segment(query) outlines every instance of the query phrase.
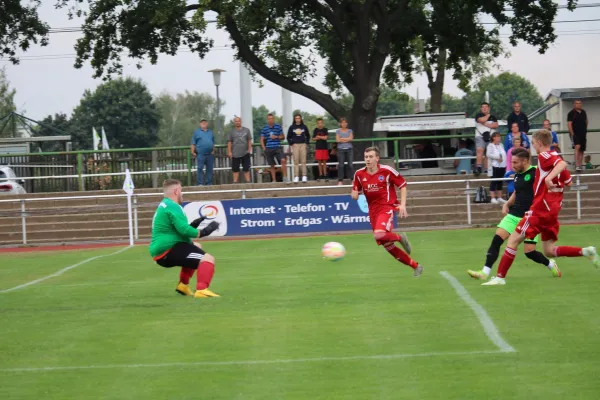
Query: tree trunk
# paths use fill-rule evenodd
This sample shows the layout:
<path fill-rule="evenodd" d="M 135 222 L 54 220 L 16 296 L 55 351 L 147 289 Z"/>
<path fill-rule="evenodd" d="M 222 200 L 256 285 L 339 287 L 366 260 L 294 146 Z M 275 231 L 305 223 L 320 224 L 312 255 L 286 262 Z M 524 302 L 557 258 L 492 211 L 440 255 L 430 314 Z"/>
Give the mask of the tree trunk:
<path fill-rule="evenodd" d="M 368 109 L 363 108 L 363 103 L 355 100 L 349 119 L 349 127 L 353 130 L 355 139 L 364 138 L 373 138 L 373 129 L 376 117 L 376 107 L 374 106 Z M 364 150 L 372 145 L 371 142 L 353 142 L 354 156 L 354 161 L 362 161 Z"/>
<path fill-rule="evenodd" d="M 429 66 L 429 71 L 427 71 L 428 81 L 429 81 L 428 86 L 430 90 L 430 113 L 442 113 L 442 105 L 443 91 L 445 79 L 445 75 L 447 54 L 447 50 L 441 47 L 438 52 L 437 63 L 437 71 L 435 81 L 433 78 L 433 71 L 431 71 L 431 66 Z"/>
<path fill-rule="evenodd" d="M 443 86 L 443 82 L 436 81 L 429 85 L 430 93 L 430 113 L 441 113 L 442 111 Z"/>

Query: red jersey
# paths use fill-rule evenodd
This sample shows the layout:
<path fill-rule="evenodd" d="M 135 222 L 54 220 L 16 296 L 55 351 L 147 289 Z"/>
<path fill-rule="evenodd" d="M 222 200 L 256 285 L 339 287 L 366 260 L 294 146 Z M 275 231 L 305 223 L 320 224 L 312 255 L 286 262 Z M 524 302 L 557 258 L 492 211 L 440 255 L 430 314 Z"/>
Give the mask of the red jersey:
<path fill-rule="evenodd" d="M 570 183 L 572 178 L 569 172 L 565 170 L 552 180 L 557 187 L 549 190 L 545 182 L 546 177 L 550 174 L 553 168 L 562 160 L 556 151 L 538 153 L 538 163 L 534 185 L 534 199 L 530 210 L 537 215 L 542 214 L 553 214 L 558 215 L 562 207 L 563 193 L 566 184 Z"/>
<path fill-rule="evenodd" d="M 368 173 L 366 167 L 357 170 L 354 177 L 353 186 L 353 190 L 360 192 L 364 194 L 370 209 L 381 209 L 397 207 L 399 204 L 396 192 L 396 188 L 403 188 L 406 184 L 405 179 L 394 169 L 388 166 L 378 164 L 378 170 L 373 174 Z"/>

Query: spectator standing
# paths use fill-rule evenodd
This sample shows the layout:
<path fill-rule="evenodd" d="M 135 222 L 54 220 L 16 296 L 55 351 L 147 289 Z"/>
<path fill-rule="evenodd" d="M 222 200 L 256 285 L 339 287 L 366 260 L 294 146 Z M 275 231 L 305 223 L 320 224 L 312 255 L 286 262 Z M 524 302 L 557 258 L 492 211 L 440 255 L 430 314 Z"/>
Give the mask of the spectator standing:
<path fill-rule="evenodd" d="M 353 137 L 353 130 L 348 128 L 348 123 L 345 118 L 341 118 L 339 121 L 340 128 L 336 131 L 337 153 L 338 161 L 338 185 L 342 185 L 345 174 L 347 170 L 348 176 L 351 180 L 354 174 L 353 165 L 353 147 L 352 143 Z M 347 163 L 348 165 L 346 170 L 344 164 Z"/>
<path fill-rule="evenodd" d="M 588 123 L 589 123 L 586 111 L 582 107 L 582 100 L 575 100 L 573 109 L 568 113 L 567 117 L 569 133 L 574 146 L 575 154 L 576 171 L 580 172 L 582 170 L 582 166 L 587 143 L 587 133 Z"/>
<path fill-rule="evenodd" d="M 270 170 L 272 182 L 276 182 L 276 163 L 281 166 L 281 172 L 283 181 L 289 184 L 289 180 L 286 175 L 286 170 L 287 164 L 286 157 L 282 154 L 281 141 L 285 139 L 285 136 L 281 127 L 279 124 L 275 124 L 275 120 L 273 114 L 267 114 L 267 125 L 262 129 L 261 136 L 261 145 L 268 163 L 270 166 Z"/>
<path fill-rule="evenodd" d="M 559 146 L 559 141 L 557 133 L 551 129 L 551 124 L 550 120 L 546 119 L 543 122 L 543 129 L 547 130 L 547 131 L 551 132 L 552 138 L 552 142 L 551 149 L 552 151 L 556 151 L 561 154 L 561 150 Z"/>
<path fill-rule="evenodd" d="M 488 176 L 495 178 L 504 178 L 506 171 L 506 159 L 507 157 L 506 152 L 501 142 L 501 138 L 499 132 L 494 132 L 492 135 L 492 142 L 488 144 L 486 154 L 491 164 L 488 170 Z M 490 185 L 491 203 L 495 204 L 507 202 L 502 197 L 503 181 L 499 180 L 500 181 L 492 181 Z"/>
<path fill-rule="evenodd" d="M 309 130 L 303 122 L 301 114 L 294 114 L 294 123 L 288 128 L 287 139 L 288 144 L 291 146 L 294 163 L 294 183 L 299 183 L 299 178 L 300 166 L 302 166 L 302 182 L 307 182 L 307 148 L 310 141 L 310 134 Z"/>
<path fill-rule="evenodd" d="M 248 128 L 242 126 L 242 121 L 240 117 L 234 117 L 234 129 L 229 133 L 228 142 L 228 156 L 231 160 L 233 176 L 233 183 L 239 183 L 239 178 L 240 164 L 244 173 L 244 178 L 246 183 L 250 183 L 250 172 L 252 148 L 252 134 Z"/>
<path fill-rule="evenodd" d="M 214 151 L 215 145 L 214 134 L 212 130 L 208 128 L 208 122 L 205 118 L 200 121 L 200 127 L 194 131 L 191 143 L 191 150 L 192 154 L 197 160 L 197 185 L 212 185 L 214 164 Z M 203 171 L 206 166 L 206 173 Z"/>
<path fill-rule="evenodd" d="M 526 134 L 530 131 L 530 126 L 528 118 L 526 114 L 521 111 L 521 106 L 520 102 L 516 101 L 513 104 L 513 111 L 507 118 L 507 124 L 510 132 L 513 123 L 518 123 L 520 133 L 521 132 L 525 132 Z"/>
<path fill-rule="evenodd" d="M 475 117 L 476 125 L 475 139 L 476 153 L 476 163 L 474 173 L 477 176 L 483 172 L 483 164 L 484 154 L 487 145 L 490 141 L 491 135 L 499 126 L 497 118 L 493 115 L 490 114 L 490 107 L 489 103 L 485 102 L 481 104 L 480 111 Z"/>
<path fill-rule="evenodd" d="M 454 165 L 457 174 L 471 174 L 471 159 L 462 159 L 460 160 L 454 160 Z M 467 148 L 467 142 L 461 139 L 459 143 L 459 148 L 455 154 L 455 157 L 473 157 L 473 152 Z"/>
<path fill-rule="evenodd" d="M 520 146 L 525 148 L 529 150 L 530 148 L 530 142 L 528 137 L 525 132 L 520 131 L 517 123 L 514 121 L 510 127 L 510 132 L 506 136 L 504 144 L 505 150 L 507 152 L 513 147 L 513 143 L 517 137 L 522 141 L 521 142 Z"/>
<path fill-rule="evenodd" d="M 317 118 L 317 126 L 314 130 L 312 140 L 316 142 L 315 157 L 318 164 L 318 180 L 327 180 L 327 162 L 329 158 L 328 146 L 327 142 L 328 136 L 328 130 L 324 126 L 324 122 L 322 118 Z"/>
<path fill-rule="evenodd" d="M 510 148 L 506 151 L 507 157 L 506 161 L 507 167 L 506 165 L 507 171 L 508 171 L 512 170 L 512 149 L 522 147 L 522 141 L 520 137 L 515 137 L 517 138 L 514 138 L 512 147 Z"/>

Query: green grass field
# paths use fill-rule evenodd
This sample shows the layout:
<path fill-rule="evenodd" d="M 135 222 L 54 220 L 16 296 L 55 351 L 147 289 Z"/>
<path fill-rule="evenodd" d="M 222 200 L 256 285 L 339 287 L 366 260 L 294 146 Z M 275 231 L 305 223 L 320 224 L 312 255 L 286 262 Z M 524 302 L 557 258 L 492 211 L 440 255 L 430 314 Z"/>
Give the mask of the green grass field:
<path fill-rule="evenodd" d="M 223 297 L 215 299 L 195 299 L 174 293 L 179 270 L 167 270 L 153 264 L 143 246 L 85 263 L 61 275 L 15 291 L 0 293 L 0 399 L 449 399 L 599 399 L 600 393 L 600 274 L 587 259 L 559 259 L 564 278 L 552 278 L 550 272 L 519 255 L 504 287 L 483 287 L 467 276 L 464 269 L 481 267 L 493 229 L 418 232 L 410 233 L 415 258 L 426 266 L 421 279 L 412 278 L 412 271 L 394 260 L 367 235 L 205 243 L 205 248 L 218 259 L 212 289 Z M 38 279 L 92 257 L 114 253 L 116 248 L 76 252 L 4 254 L 1 259 L 0 291 Z M 485 309 L 505 341 L 517 350 L 513 353 L 500 352 L 486 334 L 474 311 L 461 298 L 439 271 L 447 271 L 465 287 L 473 299 Z M 560 242 L 567 244 L 600 245 L 600 225 L 563 227 Z M 337 264 L 320 259 L 320 246 L 327 240 L 341 241 L 349 251 L 345 259 Z"/>

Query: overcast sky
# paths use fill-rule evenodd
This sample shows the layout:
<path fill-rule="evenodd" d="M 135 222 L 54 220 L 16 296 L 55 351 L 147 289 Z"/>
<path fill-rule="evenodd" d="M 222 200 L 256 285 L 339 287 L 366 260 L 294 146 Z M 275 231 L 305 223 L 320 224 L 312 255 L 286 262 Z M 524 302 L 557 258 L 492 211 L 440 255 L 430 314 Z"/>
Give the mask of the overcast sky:
<path fill-rule="evenodd" d="M 11 84 L 17 91 L 16 99 L 17 107 L 31 118 L 38 119 L 57 112 L 71 113 L 72 109 L 78 104 L 85 89 L 92 89 L 102 82 L 92 78 L 93 72 L 89 65 L 79 69 L 74 68 L 74 43 L 81 33 L 59 33 L 50 35 L 50 44 L 45 47 L 33 47 L 26 53 L 26 57 L 46 55 L 62 55 L 54 59 L 32 60 L 23 59 L 20 65 L 13 65 L 0 58 L 0 66 L 5 66 Z M 511 58 L 498 60 L 503 70 L 518 73 L 533 82 L 544 97 L 553 88 L 600 86 L 600 21 L 593 22 L 561 23 L 555 25 L 559 37 L 546 54 L 541 55 L 532 47 L 523 44 L 511 49 Z M 186 90 L 215 93 L 212 77 L 207 71 L 214 68 L 226 69 L 222 79 L 221 96 L 226 103 L 223 112 L 228 118 L 240 113 L 239 88 L 239 64 L 233 60 L 233 51 L 225 47 L 231 44 L 227 33 L 216 29 L 213 23 L 206 32 L 214 38 L 216 48 L 203 59 L 189 52 L 183 52 L 173 57 L 161 55 L 157 65 L 144 64 L 144 68 L 138 71 L 135 60 L 125 60 L 125 74 L 142 79 L 154 95 L 166 91 L 173 93 L 182 92 Z M 266 81 L 264 87 L 252 84 L 253 106 L 264 104 L 270 109 L 281 113 L 281 89 Z M 54 2 L 48 1 L 40 10 L 40 16 L 54 28 L 78 26 L 77 22 L 68 20 L 64 11 L 54 9 Z M 579 9 L 573 12 L 560 10 L 556 21 L 600 19 L 600 7 Z M 319 114 L 323 113 L 322 107 L 303 97 L 293 93 L 293 107 Z M 429 97 L 425 76 L 415 76 L 415 83 L 405 88 L 406 92 L 416 98 L 418 89 L 421 98 Z M 462 95 L 455 82 L 447 78 L 444 92 L 458 96 Z M 321 76 L 306 82 L 324 91 Z M 579 4 L 592 3 L 596 0 L 585 0 Z"/>

